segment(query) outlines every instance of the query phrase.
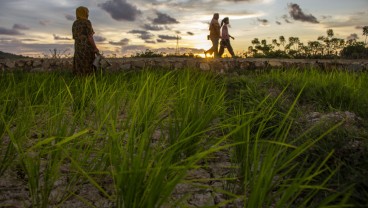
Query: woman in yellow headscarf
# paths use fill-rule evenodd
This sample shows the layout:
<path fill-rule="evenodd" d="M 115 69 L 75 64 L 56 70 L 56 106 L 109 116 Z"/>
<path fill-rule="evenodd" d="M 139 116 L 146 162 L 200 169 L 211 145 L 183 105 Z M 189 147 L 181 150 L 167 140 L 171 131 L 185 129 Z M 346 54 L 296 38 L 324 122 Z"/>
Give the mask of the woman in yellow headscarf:
<path fill-rule="evenodd" d="M 96 46 L 93 37 L 94 32 L 91 23 L 88 19 L 89 14 L 89 10 L 85 7 L 81 6 L 76 9 L 76 19 L 73 24 L 72 28 L 73 38 L 75 41 L 74 47 L 75 51 L 74 53 L 73 68 L 73 72 L 76 74 L 89 74 L 93 72 L 93 62 L 95 58 L 95 54 L 100 53 Z"/>

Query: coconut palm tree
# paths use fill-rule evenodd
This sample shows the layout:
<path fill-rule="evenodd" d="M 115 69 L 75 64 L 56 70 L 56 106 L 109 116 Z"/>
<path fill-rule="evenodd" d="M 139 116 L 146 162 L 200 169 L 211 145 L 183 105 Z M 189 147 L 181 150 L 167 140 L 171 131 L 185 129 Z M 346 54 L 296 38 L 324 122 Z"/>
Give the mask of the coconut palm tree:
<path fill-rule="evenodd" d="M 281 45 L 283 46 L 285 52 L 285 37 L 284 36 L 280 36 L 279 39 Z"/>
<path fill-rule="evenodd" d="M 280 46 L 280 43 L 277 42 L 277 39 L 273 39 L 272 42 L 272 44 L 278 47 Z"/>
<path fill-rule="evenodd" d="M 366 37 L 365 40 L 365 44 L 366 44 L 368 33 L 368 26 L 364 26 L 363 29 L 363 35 L 367 36 Z"/>

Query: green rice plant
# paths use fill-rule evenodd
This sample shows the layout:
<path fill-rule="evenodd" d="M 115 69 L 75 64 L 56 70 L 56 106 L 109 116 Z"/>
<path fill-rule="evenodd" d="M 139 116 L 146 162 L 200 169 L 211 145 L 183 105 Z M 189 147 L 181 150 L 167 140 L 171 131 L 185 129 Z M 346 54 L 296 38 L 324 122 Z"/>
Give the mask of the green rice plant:
<path fill-rule="evenodd" d="M 52 144 L 45 143 L 47 135 L 53 135 L 49 138 L 60 138 L 69 133 L 69 124 L 64 117 L 67 104 L 65 91 L 62 91 L 56 75 L 38 75 L 24 74 L 20 82 L 11 86 L 10 94 L 18 94 L 13 98 L 18 102 L 17 114 L 14 114 L 10 120 L 3 117 L 7 115 L 2 115 L 2 121 L 5 125 L 5 132 L 1 138 L 10 137 L 10 142 L 4 159 L 10 164 L 15 158 L 13 157 L 18 155 L 19 169 L 21 177 L 25 176 L 29 186 L 29 191 L 32 205 L 36 207 L 47 207 L 50 194 L 54 184 L 58 177 L 59 167 L 63 160 L 60 150 L 51 148 Z M 2 167 L 6 167 L 6 163 L 2 163 Z M 54 144 L 59 139 L 53 139 Z"/>
<path fill-rule="evenodd" d="M 339 125 L 327 131 L 317 138 L 313 138 L 296 147 L 295 142 L 301 139 L 290 140 L 289 133 L 294 121 L 289 117 L 301 94 L 301 91 L 286 114 L 281 114 L 282 120 L 275 125 L 270 125 L 270 121 L 279 114 L 274 106 L 283 93 L 269 106 L 267 102 L 261 102 L 254 112 L 244 112 L 240 109 L 234 118 L 234 128 L 240 129 L 232 137 L 234 142 L 239 144 L 235 148 L 234 162 L 239 165 L 239 174 L 242 184 L 239 191 L 245 207 L 291 207 L 289 206 L 304 207 L 308 206 L 315 207 L 320 203 L 345 205 L 346 201 L 338 202 L 334 201 L 341 195 L 328 188 L 328 183 L 337 170 L 330 169 L 327 162 L 332 155 L 332 151 L 327 157 L 314 161 L 311 166 L 298 169 L 308 158 L 306 151 L 311 148 L 320 140 Z M 323 202 L 319 201 L 318 196 L 322 192 L 327 193 L 331 196 L 328 202 Z M 323 178 L 321 182 L 320 177 Z"/>
<path fill-rule="evenodd" d="M 112 174 L 116 188 L 116 205 L 119 207 L 155 207 L 164 203 L 179 179 L 183 177 L 184 171 L 179 174 L 170 174 L 170 157 L 163 155 L 164 151 L 160 145 L 165 140 L 160 137 L 163 141 L 159 141 L 157 145 L 152 145 L 153 132 L 159 128 L 159 124 L 168 108 L 167 104 L 171 86 L 169 81 L 172 77 L 171 72 L 160 78 L 156 75 L 151 73 L 145 73 L 140 75 L 136 78 L 133 93 L 129 94 L 126 112 L 127 116 L 125 120 L 120 123 L 116 123 L 112 120 L 112 126 L 114 127 L 109 134 L 111 143 L 110 150 L 110 159 L 112 167 Z M 123 131 L 115 132 L 118 124 Z"/>
<path fill-rule="evenodd" d="M 39 191 L 39 180 L 40 159 L 37 154 L 26 154 L 24 150 L 25 143 L 27 140 L 28 129 L 29 129 L 34 115 L 30 114 L 30 111 L 25 111 L 27 112 L 26 116 L 19 117 L 22 119 L 17 120 L 17 125 L 15 129 L 11 129 L 10 125 L 6 125 L 6 132 L 10 139 L 15 149 L 19 155 L 19 159 L 22 170 L 28 177 L 28 181 L 30 194 L 32 203 L 36 206 L 41 206 L 39 195 L 38 197 Z"/>
<path fill-rule="evenodd" d="M 106 134 L 108 143 L 108 152 L 112 177 L 115 185 L 115 194 L 111 196 L 104 189 L 93 175 L 106 174 L 102 171 L 92 173 L 78 155 L 70 155 L 73 164 L 83 176 L 108 198 L 116 198 L 116 206 L 121 207 L 158 207 L 166 203 L 172 191 L 183 178 L 188 170 L 195 167 L 198 161 L 214 151 L 213 149 L 193 152 L 181 160 L 176 160 L 177 152 L 181 152 L 191 144 L 193 149 L 196 144 L 189 143 L 195 138 L 199 139 L 215 128 L 207 125 L 220 112 L 212 113 L 206 124 L 197 129 L 193 134 L 187 134 L 175 143 L 171 144 L 164 128 L 172 121 L 170 112 L 176 108 L 177 91 L 172 84 L 183 74 L 143 72 L 129 78 L 131 85 L 121 80 L 111 88 L 96 83 L 95 88 L 106 102 L 111 100 L 109 107 L 120 109 L 121 113 L 116 113 L 112 110 L 105 112 L 103 128 L 97 128 L 95 134 Z M 214 95 L 214 91 L 208 94 L 204 86 L 210 84 L 212 79 L 204 80 L 199 76 L 194 83 L 195 88 L 190 88 L 193 82 L 187 82 L 180 87 L 189 88 L 189 95 L 195 94 L 193 102 L 198 102 L 198 105 L 203 105 L 204 100 L 212 101 L 215 99 L 209 97 Z M 122 89 L 129 89 L 129 94 L 121 95 Z M 107 104 L 97 102 L 96 110 Z M 216 102 L 214 109 L 219 109 L 220 103 Z M 155 132 L 161 132 L 161 137 L 154 136 Z M 201 114 L 197 112 L 196 119 L 200 119 Z M 209 103 L 205 104 L 211 109 Z M 185 127 L 180 131 L 186 131 Z M 96 101 L 92 99 L 92 103 Z"/>
<path fill-rule="evenodd" d="M 7 138 L 6 132 L 6 128 L 10 128 L 10 127 L 14 122 L 13 123 L 14 117 L 14 115 L 17 109 L 17 102 L 16 98 L 10 98 L 13 96 L 9 95 L 7 96 L 3 96 L 1 97 L 0 112 L 0 145 L 0 153 L 0 175 L 1 177 L 15 159 L 16 157 L 16 151 L 12 143 Z M 8 91 L 8 89 L 4 89 L 4 91 Z"/>
<path fill-rule="evenodd" d="M 208 74 L 204 74 L 188 71 L 181 74 L 177 81 L 177 87 L 175 97 L 168 121 L 168 139 L 170 144 L 172 145 L 185 139 L 190 138 L 180 151 L 177 152 L 176 160 L 179 160 L 183 157 L 202 151 L 216 141 L 216 139 L 210 138 L 207 140 L 202 140 L 203 135 L 199 133 L 213 125 L 213 121 L 216 119 L 222 119 L 224 112 L 224 106 L 225 88 L 224 84 L 219 82 Z"/>
<path fill-rule="evenodd" d="M 203 189 L 210 189 L 229 198 L 215 206 L 239 205 L 238 200 L 245 207 L 311 207 L 346 206 L 350 201 L 350 195 L 355 193 L 354 187 L 335 183 L 335 177 L 340 175 L 342 164 L 332 166 L 336 151 L 327 149 L 322 158 L 312 155 L 322 141 L 338 127 L 340 123 L 316 134 L 313 129 L 300 133 L 298 123 L 294 121 L 300 114 L 295 113 L 304 103 L 330 108 L 349 109 L 354 112 L 365 113 L 359 106 L 365 106 L 368 100 L 354 98 L 354 96 L 365 97 L 366 75 L 357 76 L 346 73 L 320 74 L 312 70 L 307 72 L 297 71 L 263 73 L 229 80 L 212 74 L 190 70 L 166 71 L 154 69 L 112 74 L 100 74 L 76 78 L 68 74 L 50 73 L 10 73 L 0 78 L 0 85 L 4 90 L 0 95 L 0 126 L 3 130 L 0 134 L 2 143 L 0 172 L 10 171 L 19 164 L 28 184 L 32 207 L 48 207 L 55 180 L 63 176 L 69 178 L 62 194 L 57 197 L 57 207 L 74 197 L 93 208 L 93 200 L 78 193 L 81 184 L 90 184 L 107 200 L 117 207 L 175 207 L 182 203 L 186 207 L 185 198 L 173 198 L 172 193 L 180 184 L 187 183 Z M 187 173 L 199 168 L 206 169 L 207 163 L 217 151 L 233 152 L 232 159 L 235 168 L 234 175 L 204 179 L 220 181 L 233 188 L 229 189 L 196 184 L 195 180 L 186 180 Z M 268 94 L 270 87 L 282 89 L 280 95 Z M 69 171 L 61 173 L 61 166 Z"/>
<path fill-rule="evenodd" d="M 296 96 L 305 85 L 300 101 L 300 102 L 307 103 L 312 103 L 323 110 L 336 109 L 344 111 L 352 111 L 357 113 L 364 118 L 368 114 L 367 107 L 368 99 L 368 83 L 368 75 L 365 73 L 354 73 L 343 71 L 334 71 L 327 73 L 321 72 L 315 69 L 306 70 L 302 71 L 293 69 L 280 72 L 279 70 L 271 72 L 269 75 L 273 81 L 279 84 L 282 88 L 289 84 L 292 86 L 288 89 Z"/>
<path fill-rule="evenodd" d="M 4 121 L 6 120 L 2 117 L 1 116 L 0 125 L 1 129 L 0 138 L 1 144 L 0 151 L 1 149 L 0 159 L 1 157 L 0 164 L 0 176 L 2 176 L 9 167 L 14 161 L 16 158 L 16 150 L 12 142 L 6 139 L 7 138 L 6 129 L 9 128 L 9 123 L 12 123 L 12 120 Z"/>

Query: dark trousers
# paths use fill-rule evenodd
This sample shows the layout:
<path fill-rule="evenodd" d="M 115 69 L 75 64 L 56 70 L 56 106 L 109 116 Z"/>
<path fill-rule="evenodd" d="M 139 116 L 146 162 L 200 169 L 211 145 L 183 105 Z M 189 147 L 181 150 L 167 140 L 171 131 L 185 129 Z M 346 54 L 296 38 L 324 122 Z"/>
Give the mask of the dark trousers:
<path fill-rule="evenodd" d="M 211 38 L 212 43 L 212 47 L 204 53 L 214 54 L 214 57 L 218 57 L 218 51 L 219 39 L 217 38 Z"/>
<path fill-rule="evenodd" d="M 219 57 L 221 57 L 223 55 L 224 51 L 224 50 L 226 47 L 233 58 L 235 55 L 232 47 L 230 43 L 230 39 L 225 39 L 221 40 L 221 41 L 219 53 Z"/>

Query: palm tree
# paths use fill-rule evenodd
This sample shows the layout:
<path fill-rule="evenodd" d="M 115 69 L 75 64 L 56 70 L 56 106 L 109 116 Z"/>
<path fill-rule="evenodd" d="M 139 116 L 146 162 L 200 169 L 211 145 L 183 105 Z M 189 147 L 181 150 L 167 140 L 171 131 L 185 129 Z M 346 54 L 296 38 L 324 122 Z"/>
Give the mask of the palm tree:
<path fill-rule="evenodd" d="M 260 43 L 258 39 L 259 38 L 255 38 L 250 42 L 254 45 L 259 45 Z"/>
<path fill-rule="evenodd" d="M 272 44 L 278 47 L 281 45 L 277 42 L 277 39 L 273 39 L 272 42 Z"/>
<path fill-rule="evenodd" d="M 363 29 L 363 35 L 367 36 L 366 37 L 365 40 L 365 44 L 366 44 L 368 33 L 368 26 L 364 26 Z"/>
<path fill-rule="evenodd" d="M 280 36 L 279 39 L 281 45 L 283 46 L 285 52 L 285 37 L 284 36 Z"/>
<path fill-rule="evenodd" d="M 327 31 L 327 35 L 330 39 L 331 38 L 334 36 L 334 33 L 332 29 L 328 29 Z"/>
<path fill-rule="evenodd" d="M 246 58 L 249 54 L 249 56 L 254 57 L 255 55 L 256 53 L 257 55 L 258 50 L 254 48 L 252 47 L 254 46 L 250 46 L 249 45 L 248 50 L 245 54 Z"/>
<path fill-rule="evenodd" d="M 334 36 L 334 33 L 332 29 L 328 29 L 326 33 L 327 33 L 327 37 L 323 36 L 319 36 L 318 39 L 319 41 L 323 41 L 325 44 L 326 49 L 327 51 L 327 55 L 330 55 L 332 51 L 331 50 L 331 43 Z"/>
<path fill-rule="evenodd" d="M 321 48 L 321 43 L 318 41 L 309 41 L 308 44 L 309 48 L 311 49 L 312 53 L 313 56 L 317 55 L 318 52 Z"/>
<path fill-rule="evenodd" d="M 290 46 L 294 46 L 294 50 L 296 50 L 297 52 L 300 41 L 298 37 L 289 37 L 289 42 Z"/>
<path fill-rule="evenodd" d="M 252 53 L 253 56 L 257 55 L 258 50 L 260 46 L 260 42 L 258 38 L 254 38 L 251 42 L 254 46 L 255 45 L 253 50 L 252 48 L 253 54 Z"/>

